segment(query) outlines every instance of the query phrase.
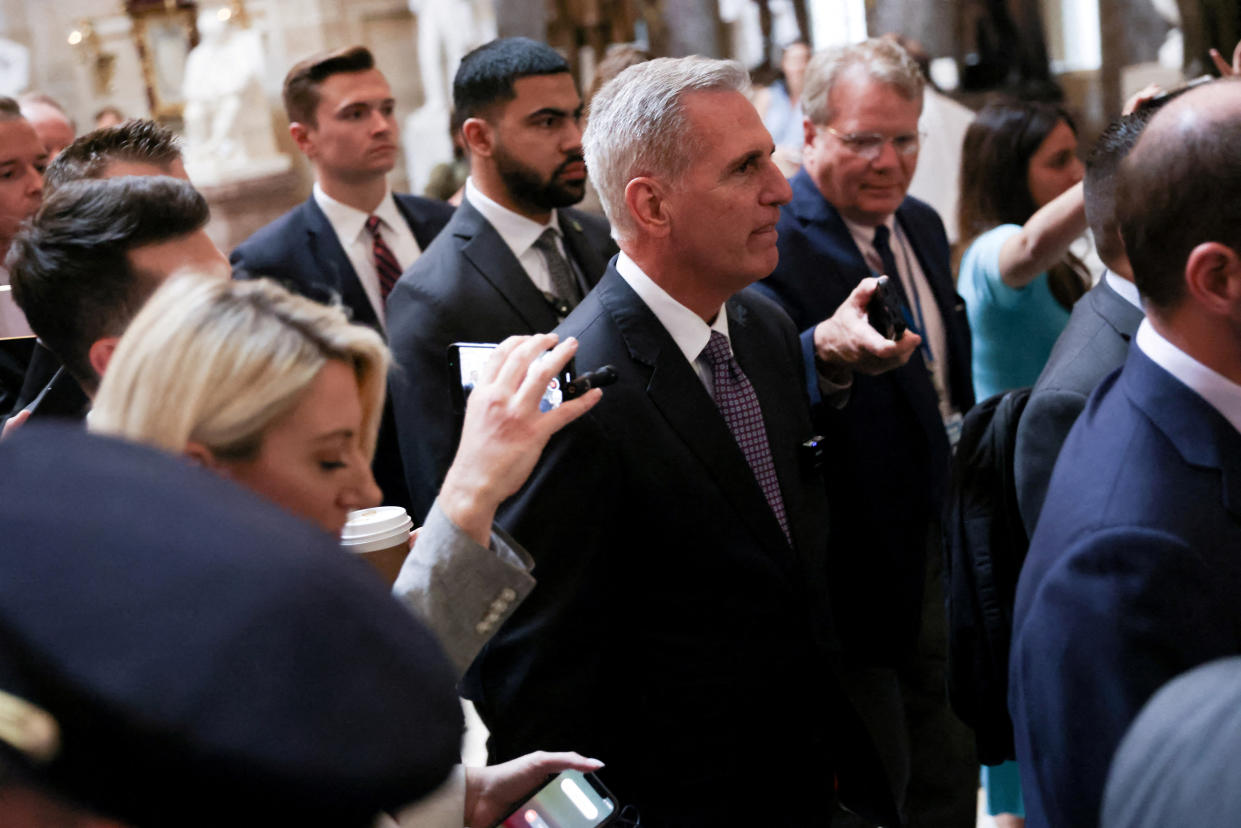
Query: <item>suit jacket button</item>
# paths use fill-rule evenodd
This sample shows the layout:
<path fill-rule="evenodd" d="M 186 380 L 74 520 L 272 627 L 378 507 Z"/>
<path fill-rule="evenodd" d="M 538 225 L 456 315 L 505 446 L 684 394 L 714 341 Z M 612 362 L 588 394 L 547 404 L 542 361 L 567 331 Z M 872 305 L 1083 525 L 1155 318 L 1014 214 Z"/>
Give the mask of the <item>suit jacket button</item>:
<path fill-rule="evenodd" d="M 509 602 L 513 601 L 516 597 L 516 592 L 512 588 L 506 587 L 501 591 L 500 596 L 504 601 Z"/>

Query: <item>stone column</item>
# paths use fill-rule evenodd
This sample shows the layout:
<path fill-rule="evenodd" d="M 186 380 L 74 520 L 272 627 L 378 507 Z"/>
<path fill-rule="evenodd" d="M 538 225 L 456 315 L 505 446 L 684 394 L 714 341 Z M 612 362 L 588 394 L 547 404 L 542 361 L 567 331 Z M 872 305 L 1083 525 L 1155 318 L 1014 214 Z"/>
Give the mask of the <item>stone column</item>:
<path fill-rule="evenodd" d="M 710 57 L 723 57 L 721 25 L 719 18 L 717 0 L 662 0 L 663 17 L 666 22 L 667 42 L 667 55 L 675 57 L 698 54 Z"/>
<path fill-rule="evenodd" d="M 547 34 L 547 10 L 545 0 L 498 0 L 495 4 L 495 14 L 498 37 L 522 36 L 545 42 Z"/>

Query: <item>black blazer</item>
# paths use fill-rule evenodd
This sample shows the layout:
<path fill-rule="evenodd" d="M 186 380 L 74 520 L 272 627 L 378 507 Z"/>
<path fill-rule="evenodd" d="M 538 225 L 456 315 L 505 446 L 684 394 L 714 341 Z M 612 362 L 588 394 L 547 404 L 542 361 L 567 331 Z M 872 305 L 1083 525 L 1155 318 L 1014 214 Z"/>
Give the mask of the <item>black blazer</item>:
<path fill-rule="evenodd" d="M 1032 538 L 1056 459 L 1071 427 L 1084 408 L 1088 397 L 1101 380 L 1124 363 L 1131 339 L 1144 317 L 1144 313 L 1114 291 L 1104 278 L 1075 306 L 1066 327 L 1059 337 L 1034 387 L 1018 426 L 1014 467 L 1019 510 L 1028 536 Z"/>
<path fill-rule="evenodd" d="M 12 416 L 27 408 L 31 410 L 31 417 L 40 419 L 55 418 L 82 421 L 90 407 L 90 401 L 76 379 L 72 377 L 55 355 L 40 342 L 34 342 L 20 388 L 13 400 L 7 417 L 0 415 L 0 427 Z"/>
<path fill-rule="evenodd" d="M 912 650 L 919 628 L 928 524 L 941 513 L 948 475 L 950 451 L 932 382 L 919 350 L 905 366 L 877 377 L 855 374 L 848 404 L 841 411 L 825 405 L 816 408 L 816 428 L 826 439 L 833 536 L 830 552 L 830 573 L 838 628 L 847 651 L 863 660 L 889 662 Z M 818 396 L 813 343 L 814 326 L 834 313 L 863 278 L 873 275 L 838 212 L 825 199 L 804 169 L 792 179 L 793 199 L 782 211 L 778 227 L 779 264 L 773 274 L 752 288 L 777 300 L 802 333 L 802 354 L 812 400 Z M 895 214 L 933 290 L 946 332 L 952 400 L 963 414 L 973 405 L 970 338 L 963 300 L 956 294 L 942 222 L 930 206 L 907 197 Z"/>
<path fill-rule="evenodd" d="M 556 331 L 580 339 L 577 364 L 583 370 L 611 363 L 621 377 L 592 412 L 554 437 L 527 486 L 503 508 L 500 523 L 531 550 L 540 583 L 477 659 L 465 683 L 488 726 L 492 759 L 502 762 L 536 748 L 573 748 L 606 761 L 604 777 L 622 801 L 640 807 L 644 825 L 732 825 L 751 817 L 764 826 L 817 825 L 829 814 L 834 754 L 844 738 L 862 739 L 828 665 L 833 641 L 822 566 L 827 527 L 821 472 L 801 463 L 798 446 L 812 433 L 795 332 L 777 308 L 760 296 L 736 296 L 726 304 L 733 347 L 759 398 L 794 542 L 789 546 L 732 434 L 694 370 L 663 327 L 617 272 L 611 267 L 596 288 Z"/>
<path fill-rule="evenodd" d="M 257 231 L 233 251 L 230 258 L 235 278 L 271 277 L 297 293 L 328 304 L 340 303 L 349 309 L 353 320 L 383 333 L 374 310 L 334 230 L 312 196 L 277 220 Z M 411 509 L 398 447 L 390 393 L 382 414 L 372 469 L 384 496 L 384 503 Z M 410 227 L 421 250 L 425 252 L 453 214 L 453 207 L 443 202 L 415 196 L 396 194 L 394 200 Z"/>
<path fill-rule="evenodd" d="M 334 230 L 312 196 L 280 218 L 260 229 L 236 248 L 229 257 L 236 277 L 271 277 L 295 292 L 323 302 L 340 302 L 352 311 L 354 321 L 379 329 L 376 315 Z M 421 250 L 425 252 L 435 237 L 450 219 L 454 208 L 443 202 L 410 195 L 396 194 L 395 202 L 408 223 Z"/>
<path fill-rule="evenodd" d="M 461 425 L 461 415 L 454 410 L 451 385 L 460 381 L 450 375 L 446 360 L 447 346 L 457 341 L 498 342 L 511 335 L 542 333 L 557 327 L 558 318 L 494 227 L 465 199 L 445 229 L 399 281 L 387 300 L 387 318 L 394 363 L 389 384 L 396 413 L 400 448 L 416 521 L 424 519 L 437 493 L 457 447 Z M 585 276 L 584 293 L 597 282 L 615 248 L 606 221 L 572 210 L 558 211 L 567 251 Z"/>

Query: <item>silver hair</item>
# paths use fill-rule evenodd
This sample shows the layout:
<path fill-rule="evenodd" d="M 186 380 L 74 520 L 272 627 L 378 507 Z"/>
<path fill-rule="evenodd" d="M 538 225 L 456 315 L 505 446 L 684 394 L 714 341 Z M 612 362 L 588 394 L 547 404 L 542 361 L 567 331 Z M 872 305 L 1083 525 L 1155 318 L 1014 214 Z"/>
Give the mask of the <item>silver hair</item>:
<path fill-rule="evenodd" d="M 919 66 L 904 48 L 894 41 L 886 38 L 873 38 L 858 43 L 819 52 L 813 56 L 807 67 L 801 105 L 807 117 L 814 124 L 822 125 L 829 124 L 836 114 L 830 109 L 830 94 L 834 85 L 850 70 L 863 72 L 866 78 L 893 86 L 906 98 L 921 102 L 925 81 Z"/>
<path fill-rule="evenodd" d="M 618 241 L 630 238 L 636 229 L 625 203 L 625 189 L 630 181 L 640 176 L 656 176 L 674 182 L 685 172 L 696 152 L 696 142 L 688 129 L 683 103 L 685 93 L 705 91 L 749 91 L 749 74 L 739 62 L 693 56 L 682 58 L 660 58 L 629 67 L 608 83 L 593 98 L 583 141 L 587 169 Z"/>

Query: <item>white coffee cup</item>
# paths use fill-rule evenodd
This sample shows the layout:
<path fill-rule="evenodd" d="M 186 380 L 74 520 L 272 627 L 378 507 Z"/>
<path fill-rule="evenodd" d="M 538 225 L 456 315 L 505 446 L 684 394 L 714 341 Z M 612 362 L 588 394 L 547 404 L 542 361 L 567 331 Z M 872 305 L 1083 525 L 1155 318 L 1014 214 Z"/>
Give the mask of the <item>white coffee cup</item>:
<path fill-rule="evenodd" d="M 409 551 L 409 537 L 413 522 L 404 509 L 397 506 L 381 506 L 350 512 L 347 517 L 347 522 L 341 533 L 341 545 L 348 552 L 359 555 L 377 570 L 386 583 L 393 584 Z"/>

